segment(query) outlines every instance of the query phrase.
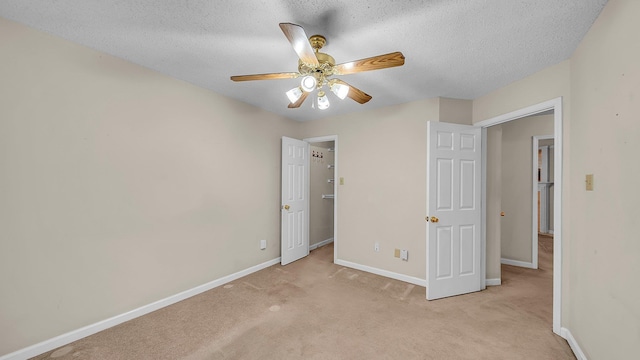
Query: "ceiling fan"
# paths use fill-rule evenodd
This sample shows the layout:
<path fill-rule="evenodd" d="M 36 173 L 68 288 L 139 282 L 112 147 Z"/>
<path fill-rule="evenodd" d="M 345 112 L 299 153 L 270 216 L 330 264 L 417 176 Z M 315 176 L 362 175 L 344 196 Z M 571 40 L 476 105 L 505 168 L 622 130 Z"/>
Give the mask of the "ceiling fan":
<path fill-rule="evenodd" d="M 396 52 L 339 64 L 335 64 L 334 58 L 327 54 L 319 51 L 326 43 L 326 38 L 321 35 L 314 35 L 308 38 L 302 26 L 290 23 L 280 23 L 279 26 L 291 44 L 299 59 L 298 72 L 273 73 L 231 76 L 231 80 L 236 82 L 258 80 L 290 79 L 302 77 L 300 85 L 286 92 L 290 101 L 289 108 L 299 108 L 305 100 L 314 90 L 318 90 L 317 99 L 313 104 L 320 109 L 328 109 L 329 101 L 323 88 L 325 85 L 337 96 L 341 99 L 348 97 L 357 102 L 363 104 L 371 100 L 371 96 L 333 76 L 350 74 L 399 66 L 404 64 L 405 56 L 400 52 Z"/>

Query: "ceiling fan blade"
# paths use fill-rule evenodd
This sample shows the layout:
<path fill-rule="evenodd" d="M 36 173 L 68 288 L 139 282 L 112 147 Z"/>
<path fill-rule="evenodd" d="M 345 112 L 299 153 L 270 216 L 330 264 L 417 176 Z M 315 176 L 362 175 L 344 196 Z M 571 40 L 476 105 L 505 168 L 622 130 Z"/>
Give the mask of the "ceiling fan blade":
<path fill-rule="evenodd" d="M 299 99 L 294 103 L 290 103 L 288 106 L 288 108 L 299 108 L 301 105 L 305 100 L 308 96 L 309 94 L 310 93 L 304 92 L 303 93 Z"/>
<path fill-rule="evenodd" d="M 400 52 L 395 52 L 387 54 L 372 57 L 350 62 L 339 64 L 334 67 L 334 74 L 339 75 L 344 75 L 367 71 L 375 70 L 399 66 L 403 65 L 405 61 L 404 55 Z"/>
<path fill-rule="evenodd" d="M 305 64 L 313 66 L 320 66 L 314 51 L 303 28 L 298 25 L 290 23 L 280 23 L 279 26 L 293 47 L 298 56 Z"/>
<path fill-rule="evenodd" d="M 300 76 L 300 74 L 296 72 L 289 72 L 285 73 L 273 73 L 263 74 L 241 75 L 231 76 L 230 79 L 237 82 L 244 81 L 263 80 L 286 79 L 296 78 Z"/>
<path fill-rule="evenodd" d="M 347 95 L 347 97 L 348 97 L 357 102 L 361 104 L 362 104 L 366 103 L 372 99 L 372 97 L 359 89 L 339 79 L 336 79 L 336 83 L 339 83 L 344 85 L 349 86 L 349 91 Z"/>

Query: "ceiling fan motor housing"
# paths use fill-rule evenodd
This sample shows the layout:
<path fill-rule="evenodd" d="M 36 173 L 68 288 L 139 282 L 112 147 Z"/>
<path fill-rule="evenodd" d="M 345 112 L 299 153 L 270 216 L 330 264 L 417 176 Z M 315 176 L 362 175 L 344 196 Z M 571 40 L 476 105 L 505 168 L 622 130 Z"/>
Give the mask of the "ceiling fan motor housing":
<path fill-rule="evenodd" d="M 326 43 L 326 39 L 324 36 L 320 35 L 314 35 L 309 38 L 309 40 L 310 44 L 315 51 L 318 52 L 318 50 L 322 48 Z"/>

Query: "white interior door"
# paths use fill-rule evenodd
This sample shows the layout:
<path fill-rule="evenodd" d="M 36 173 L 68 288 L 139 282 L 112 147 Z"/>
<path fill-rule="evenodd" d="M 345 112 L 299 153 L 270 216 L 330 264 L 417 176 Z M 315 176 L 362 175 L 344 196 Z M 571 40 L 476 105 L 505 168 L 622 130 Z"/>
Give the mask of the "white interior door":
<path fill-rule="evenodd" d="M 477 291 L 481 290 L 481 202 L 481 128 L 450 123 L 428 122 L 427 183 L 427 299 L 430 300 Z"/>
<path fill-rule="evenodd" d="M 308 255 L 309 253 L 308 230 L 309 214 L 309 163 L 308 159 L 309 153 L 309 144 L 305 141 L 284 137 L 282 137 L 282 184 L 281 192 L 282 196 L 281 207 L 281 264 L 285 265 Z"/>

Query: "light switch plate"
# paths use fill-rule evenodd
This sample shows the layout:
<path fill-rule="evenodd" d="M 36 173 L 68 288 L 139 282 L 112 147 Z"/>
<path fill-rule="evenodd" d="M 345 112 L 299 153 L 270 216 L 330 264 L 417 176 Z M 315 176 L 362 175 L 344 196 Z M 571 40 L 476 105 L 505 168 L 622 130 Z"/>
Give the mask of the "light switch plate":
<path fill-rule="evenodd" d="M 594 189 L 594 175 L 592 174 L 588 174 L 587 173 L 585 183 L 586 181 L 586 190 L 589 191 L 593 191 Z"/>

